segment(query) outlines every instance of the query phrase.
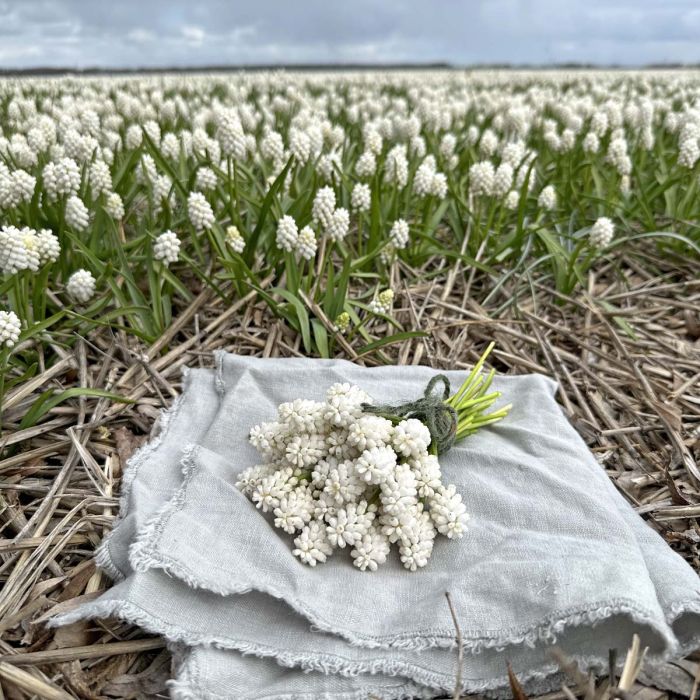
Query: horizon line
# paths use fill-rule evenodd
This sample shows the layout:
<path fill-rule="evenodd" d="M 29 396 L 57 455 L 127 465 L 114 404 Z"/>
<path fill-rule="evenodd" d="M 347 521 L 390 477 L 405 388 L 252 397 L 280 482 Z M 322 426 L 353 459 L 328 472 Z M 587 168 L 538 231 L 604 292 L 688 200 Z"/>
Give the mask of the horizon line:
<path fill-rule="evenodd" d="M 617 70 L 621 71 L 654 70 L 687 70 L 700 69 L 700 61 L 692 63 L 670 62 L 639 64 L 612 63 L 606 64 L 583 62 L 531 63 L 511 63 L 503 62 L 464 64 L 457 64 L 445 61 L 427 61 L 423 62 L 332 63 L 324 62 L 279 64 L 265 63 L 184 65 L 168 65 L 124 67 L 90 66 L 81 67 L 61 66 L 38 66 L 32 67 L 0 68 L 0 77 L 27 75 L 103 75 L 157 73 L 195 73 L 289 71 L 309 72 L 314 71 L 324 71 L 421 70 L 479 71 L 488 70 L 531 70 L 535 71 L 558 70 Z"/>

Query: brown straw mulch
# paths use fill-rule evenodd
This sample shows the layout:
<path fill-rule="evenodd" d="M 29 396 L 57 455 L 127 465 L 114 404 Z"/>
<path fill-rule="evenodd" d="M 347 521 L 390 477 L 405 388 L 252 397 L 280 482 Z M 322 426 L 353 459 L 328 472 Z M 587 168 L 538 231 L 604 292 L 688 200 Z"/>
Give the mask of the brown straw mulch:
<path fill-rule="evenodd" d="M 117 516 L 120 481 L 128 456 L 145 441 L 160 409 L 169 405 L 179 391 L 182 366 L 209 366 L 215 349 L 265 356 L 303 355 L 298 335 L 276 318 L 252 293 L 228 306 L 205 289 L 188 307 L 179 309 L 169 332 L 149 348 L 122 333 L 103 328 L 77 340 L 71 353 L 55 348 L 60 358 L 41 375 L 11 391 L 4 400 L 0 468 L 0 698 L 128 698 L 164 696 L 171 663 L 163 642 L 115 620 L 80 623 L 56 631 L 42 624 L 54 612 L 100 594 L 111 582 L 94 567 L 92 553 Z M 653 252 L 637 251 L 635 256 L 619 256 L 589 275 L 587 288 L 568 297 L 553 292 L 546 280 L 509 278 L 489 297 L 484 276 L 452 273 L 435 281 L 409 282 L 427 277 L 397 265 L 392 272 L 397 299 L 394 316 L 408 329 L 423 329 L 429 335 L 386 347 L 359 357 L 360 338 L 341 342 L 337 356 L 368 364 L 391 362 L 428 364 L 438 368 L 469 368 L 491 339 L 497 343 L 490 363 L 503 373 L 542 372 L 559 381 L 561 405 L 615 484 L 639 512 L 696 570 L 700 570 L 700 468 L 696 465 L 700 444 L 700 283 L 697 262 L 656 258 Z M 629 695 L 648 699 L 695 693 L 700 654 L 689 659 L 644 670 Z M 134 401 L 130 405 L 102 399 L 77 397 L 51 410 L 34 428 L 18 429 L 23 416 L 42 391 L 75 387 L 107 388 Z M 376 323 L 368 328 L 378 338 L 391 331 Z M 561 692 L 548 697 L 570 697 Z"/>

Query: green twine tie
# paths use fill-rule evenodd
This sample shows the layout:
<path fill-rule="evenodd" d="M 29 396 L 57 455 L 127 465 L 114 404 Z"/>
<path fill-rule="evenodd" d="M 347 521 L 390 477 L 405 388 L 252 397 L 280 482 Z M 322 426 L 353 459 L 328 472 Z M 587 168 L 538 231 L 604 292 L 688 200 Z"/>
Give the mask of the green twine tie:
<path fill-rule="evenodd" d="M 456 409 L 444 403 L 450 396 L 450 384 L 447 376 L 440 374 L 433 377 L 426 386 L 423 397 L 416 400 L 395 405 L 387 404 L 374 405 L 370 404 L 363 404 L 362 408 L 364 412 L 383 416 L 395 422 L 407 418 L 416 418 L 425 424 L 431 435 L 431 446 L 440 454 L 447 452 L 452 446 L 456 439 L 458 420 L 458 414 Z M 442 396 L 432 391 L 440 381 L 444 387 Z"/>

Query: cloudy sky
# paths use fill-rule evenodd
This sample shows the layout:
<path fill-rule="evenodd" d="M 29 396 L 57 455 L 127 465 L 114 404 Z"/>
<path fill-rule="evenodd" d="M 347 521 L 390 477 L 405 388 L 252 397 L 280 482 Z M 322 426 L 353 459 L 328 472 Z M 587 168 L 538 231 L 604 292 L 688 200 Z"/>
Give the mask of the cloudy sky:
<path fill-rule="evenodd" d="M 51 66 L 74 67 L 137 67 L 317 63 L 410 62 L 446 61 L 459 65 L 494 63 L 541 64 L 568 62 L 633 65 L 669 62 L 700 62 L 700 2 L 694 0 L 354 0 L 343 3 L 323 0 L 0 0 L 0 68 Z"/>

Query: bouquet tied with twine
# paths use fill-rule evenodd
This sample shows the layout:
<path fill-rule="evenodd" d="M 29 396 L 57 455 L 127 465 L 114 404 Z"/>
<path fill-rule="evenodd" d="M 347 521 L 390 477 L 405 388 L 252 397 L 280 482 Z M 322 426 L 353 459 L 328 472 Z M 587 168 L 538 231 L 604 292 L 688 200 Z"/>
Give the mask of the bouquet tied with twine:
<path fill-rule="evenodd" d="M 511 406 L 488 412 L 501 393 L 489 390 L 495 371 L 483 374 L 483 365 L 493 346 L 492 342 L 454 395 L 446 375 L 438 374 L 429 381 L 422 397 L 398 404 L 378 404 L 358 386 L 339 383 L 328 388 L 325 401 L 299 399 L 279 405 L 276 420 L 253 427 L 249 437 L 264 461 L 241 472 L 236 485 L 277 527 L 293 537 L 293 554 L 303 563 L 314 567 L 339 550 L 348 549 L 354 565 L 362 571 L 374 571 L 386 561 L 393 544 L 397 547 L 402 565 L 411 572 L 428 565 L 437 535 L 458 539 L 466 532 L 468 517 L 461 495 L 453 484 L 444 484 L 438 456 L 444 455 L 453 445 L 484 426 L 505 418 Z"/>

